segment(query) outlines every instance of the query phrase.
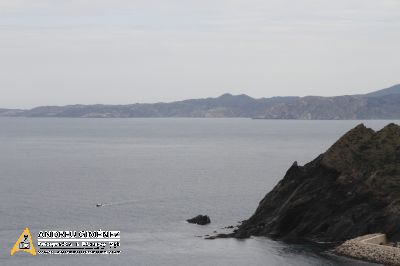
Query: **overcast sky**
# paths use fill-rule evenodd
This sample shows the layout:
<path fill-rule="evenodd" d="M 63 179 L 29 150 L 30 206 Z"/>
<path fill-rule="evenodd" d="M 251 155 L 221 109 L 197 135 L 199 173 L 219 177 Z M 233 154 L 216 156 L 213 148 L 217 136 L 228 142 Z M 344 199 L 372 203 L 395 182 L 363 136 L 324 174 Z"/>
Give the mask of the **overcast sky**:
<path fill-rule="evenodd" d="M 78 103 L 103 103 L 116 104 L 165 101 L 215 96 L 228 92 L 235 94 L 244 93 L 254 97 L 266 97 L 280 95 L 334 95 L 362 93 L 400 83 L 400 0 L 203 0 L 199 1 L 177 0 L 0 0 L 0 107 L 13 107 L 26 108 L 41 105 L 60 105 Z"/>

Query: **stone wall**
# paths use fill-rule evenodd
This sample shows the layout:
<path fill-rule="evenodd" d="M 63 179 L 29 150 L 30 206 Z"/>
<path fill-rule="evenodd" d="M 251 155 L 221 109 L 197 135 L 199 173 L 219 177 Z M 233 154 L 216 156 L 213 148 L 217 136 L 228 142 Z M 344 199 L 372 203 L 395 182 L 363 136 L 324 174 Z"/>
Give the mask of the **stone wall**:
<path fill-rule="evenodd" d="M 336 252 L 343 255 L 363 260 L 379 263 L 387 265 L 400 265 L 400 248 L 385 245 L 383 245 L 387 243 L 386 234 L 371 234 L 352 239 L 345 242 L 341 245 L 336 248 Z"/>
<path fill-rule="evenodd" d="M 385 234 L 375 234 L 371 237 L 365 238 L 364 239 L 360 241 L 367 244 L 383 245 L 387 244 L 387 239 Z M 371 235 L 366 235 L 369 236 Z"/>

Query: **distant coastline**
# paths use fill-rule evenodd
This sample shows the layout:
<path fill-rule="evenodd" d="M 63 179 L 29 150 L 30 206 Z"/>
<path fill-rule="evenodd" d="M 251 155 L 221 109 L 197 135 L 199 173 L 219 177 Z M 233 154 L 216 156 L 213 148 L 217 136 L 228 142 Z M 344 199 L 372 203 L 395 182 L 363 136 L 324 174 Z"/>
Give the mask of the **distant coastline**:
<path fill-rule="evenodd" d="M 244 94 L 239 95 L 225 94 L 215 98 L 192 99 L 167 103 L 140 103 L 121 105 L 108 105 L 104 104 L 88 105 L 42 106 L 26 110 L 18 109 L 0 109 L 0 117 L 60 117 L 83 118 L 144 118 L 189 117 L 207 118 L 228 117 L 263 119 L 288 119 L 311 120 L 392 119 L 400 119 L 400 84 L 388 88 L 361 95 L 347 95 L 330 97 L 312 96 L 301 97 L 295 96 L 276 97 L 255 99 Z"/>

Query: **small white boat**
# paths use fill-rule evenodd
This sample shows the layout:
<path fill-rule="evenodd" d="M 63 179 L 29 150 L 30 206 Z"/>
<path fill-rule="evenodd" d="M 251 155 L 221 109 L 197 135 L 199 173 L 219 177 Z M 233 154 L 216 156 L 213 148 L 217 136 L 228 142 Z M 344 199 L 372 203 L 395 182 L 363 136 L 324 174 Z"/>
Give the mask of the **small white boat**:
<path fill-rule="evenodd" d="M 96 207 L 102 207 L 104 205 L 100 203 L 98 203 L 97 202 Z"/>

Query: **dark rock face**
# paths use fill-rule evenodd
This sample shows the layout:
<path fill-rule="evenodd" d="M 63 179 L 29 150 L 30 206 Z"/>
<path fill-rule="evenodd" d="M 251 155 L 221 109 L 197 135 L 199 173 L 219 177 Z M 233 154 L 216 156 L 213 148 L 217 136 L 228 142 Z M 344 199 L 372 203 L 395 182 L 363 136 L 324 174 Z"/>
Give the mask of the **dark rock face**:
<path fill-rule="evenodd" d="M 387 234 L 390 239 L 400 241 L 400 126 L 391 124 L 377 132 L 360 125 L 348 132 L 341 138 L 326 152 L 304 166 L 292 165 L 282 180 L 265 197 L 260 203 L 255 213 L 238 228 L 231 236 L 238 238 L 243 238 L 251 236 L 269 236 L 286 239 L 301 239 L 336 242 L 366 234 L 379 232 Z"/>
<path fill-rule="evenodd" d="M 199 215 L 195 217 L 187 220 L 187 222 L 195 224 L 204 225 L 209 224 L 211 222 L 209 216 L 205 215 Z"/>

